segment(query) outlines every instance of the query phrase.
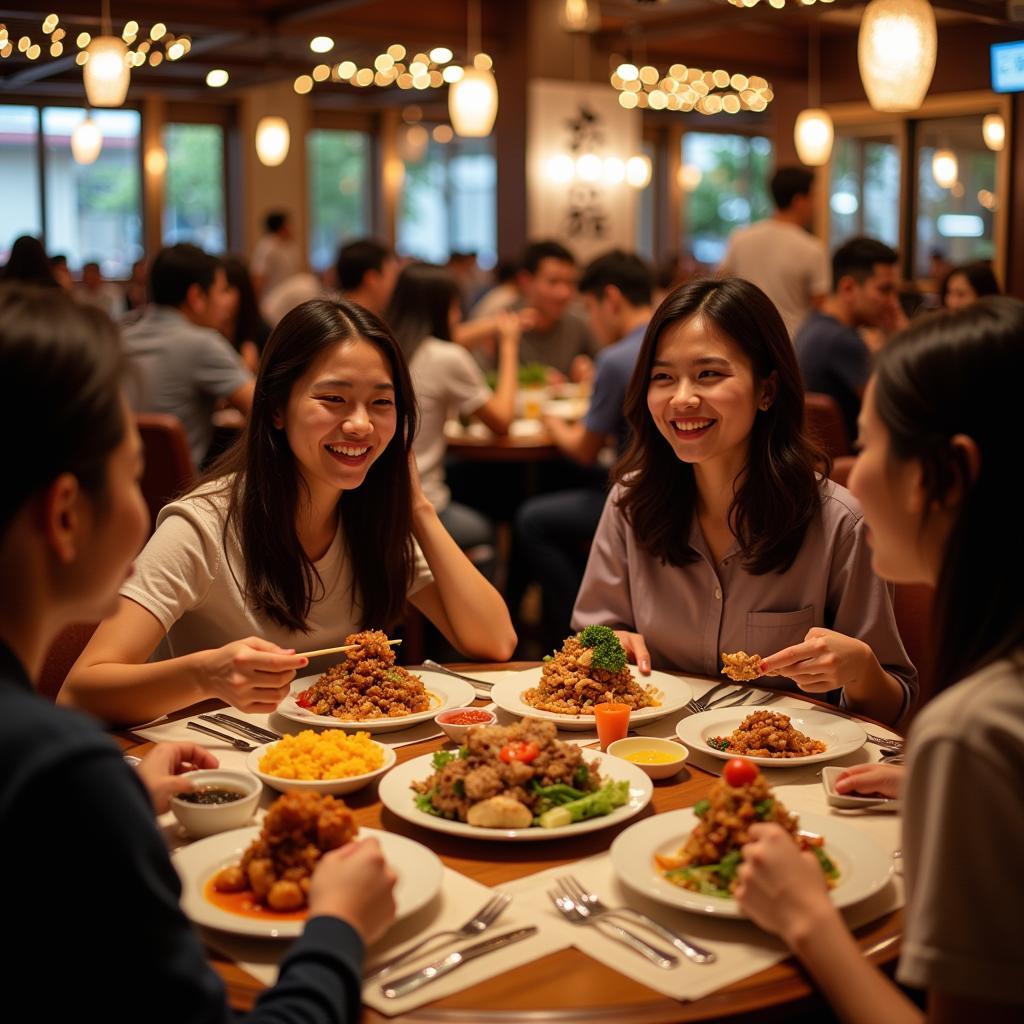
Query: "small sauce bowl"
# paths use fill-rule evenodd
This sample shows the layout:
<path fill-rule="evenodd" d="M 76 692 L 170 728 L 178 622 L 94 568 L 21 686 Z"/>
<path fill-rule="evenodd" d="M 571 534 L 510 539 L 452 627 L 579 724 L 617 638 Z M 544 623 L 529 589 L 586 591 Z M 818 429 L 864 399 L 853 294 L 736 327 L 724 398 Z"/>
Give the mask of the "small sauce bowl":
<path fill-rule="evenodd" d="M 638 767 L 653 779 L 665 779 L 674 776 L 681 770 L 688 756 L 688 749 L 680 744 L 672 741 L 653 737 L 631 737 L 615 741 L 608 746 L 607 754 L 629 761 Z M 643 755 L 648 755 L 646 761 Z"/>
<path fill-rule="evenodd" d="M 464 741 L 469 729 L 475 726 L 494 725 L 497 721 L 497 717 L 494 712 L 474 707 L 464 707 L 460 708 L 450 708 L 438 713 L 433 720 L 454 743 L 461 745 Z M 472 717 L 474 721 L 464 722 L 458 721 L 461 716 Z"/>
<path fill-rule="evenodd" d="M 197 791 L 211 786 L 240 792 L 243 796 L 229 802 L 205 804 L 190 802 L 177 795 L 170 798 L 171 811 L 191 836 L 202 837 L 244 826 L 250 821 L 258 806 L 263 787 L 259 779 L 246 772 L 217 769 L 191 771 L 188 776 Z"/>

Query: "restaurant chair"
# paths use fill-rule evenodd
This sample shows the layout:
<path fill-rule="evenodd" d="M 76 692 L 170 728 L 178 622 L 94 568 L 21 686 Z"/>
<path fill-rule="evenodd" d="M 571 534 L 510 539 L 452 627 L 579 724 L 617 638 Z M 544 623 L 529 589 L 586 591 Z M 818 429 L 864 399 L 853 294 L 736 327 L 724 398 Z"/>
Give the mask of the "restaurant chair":
<path fill-rule="evenodd" d="M 807 431 L 826 451 L 831 458 L 849 455 L 851 451 L 850 441 L 839 405 L 831 396 L 808 391 L 805 396 L 805 405 L 804 424 Z"/>
<path fill-rule="evenodd" d="M 145 457 L 145 467 L 140 486 L 150 512 L 150 530 L 154 529 L 157 515 L 164 506 L 195 481 L 196 471 L 183 425 L 176 417 L 166 414 L 137 414 L 136 421 L 143 445 Z"/>
<path fill-rule="evenodd" d="M 903 643 L 908 655 L 918 672 L 920 689 L 917 700 L 901 723 L 901 729 L 905 730 L 909 723 L 919 711 L 934 695 L 934 651 L 933 622 L 934 588 L 925 584 L 901 584 L 895 584 L 894 609 L 896 623 Z"/>
<path fill-rule="evenodd" d="M 844 487 L 848 487 L 848 482 L 849 476 L 856 461 L 856 457 L 852 455 L 845 455 L 834 458 L 829 476 L 832 481 Z"/>
<path fill-rule="evenodd" d="M 55 700 L 68 673 L 91 638 L 97 627 L 97 623 L 77 624 L 66 627 L 60 634 L 50 648 L 45 659 L 38 682 L 37 692 L 51 700 Z"/>

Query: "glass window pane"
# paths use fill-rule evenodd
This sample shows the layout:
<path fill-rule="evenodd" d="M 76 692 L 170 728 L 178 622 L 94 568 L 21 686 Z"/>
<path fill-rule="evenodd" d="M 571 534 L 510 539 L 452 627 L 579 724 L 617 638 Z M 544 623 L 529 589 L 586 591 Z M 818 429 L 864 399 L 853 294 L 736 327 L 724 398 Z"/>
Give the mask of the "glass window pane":
<path fill-rule="evenodd" d="M 215 124 L 172 124 L 165 125 L 163 132 L 163 145 L 167 155 L 163 218 L 163 242 L 169 245 L 189 241 L 212 253 L 223 253 L 227 247 L 224 184 L 224 148 L 223 127 Z"/>
<path fill-rule="evenodd" d="M 309 254 L 311 264 L 318 272 L 333 264 L 340 244 L 369 234 L 371 229 L 370 144 L 368 133 L 345 130 L 314 130 L 307 133 L 307 148 L 310 206 Z"/>
<path fill-rule="evenodd" d="M 0 196 L 8 197 L 0 224 L 0 265 L 6 263 L 13 240 L 26 234 L 38 237 L 42 236 L 37 148 L 38 124 L 38 112 L 35 107 L 25 106 L 0 105 Z M 11 197 L 18 197 L 16 202 L 9 201 Z"/>
<path fill-rule="evenodd" d="M 994 214 L 999 198 L 996 194 L 996 154 L 985 146 L 981 130 L 983 114 L 969 116 L 920 121 L 917 134 L 917 173 L 918 190 L 915 223 L 914 274 L 919 277 L 928 277 L 931 254 L 935 249 L 953 265 L 994 256 Z M 956 165 L 947 168 L 955 179 L 950 183 L 944 180 L 941 168 L 933 165 L 938 150 L 952 151 Z"/>
<path fill-rule="evenodd" d="M 664 184 L 659 179 L 658 172 L 657 148 L 654 142 L 645 139 L 642 143 L 642 152 L 652 163 L 652 179 L 646 188 L 639 190 L 636 209 L 637 213 L 636 252 L 653 266 L 657 260 L 655 249 L 655 198 L 659 189 L 664 188 Z"/>
<path fill-rule="evenodd" d="M 876 238 L 895 248 L 899 245 L 900 166 L 899 149 L 890 136 L 872 137 L 848 137 L 840 135 L 836 138 L 832 156 L 829 200 L 830 216 L 830 244 L 833 249 L 852 237 L 866 235 Z"/>
<path fill-rule="evenodd" d="M 683 166 L 696 169 L 686 172 L 695 180 L 700 171 L 699 181 L 688 195 L 684 211 L 684 235 L 696 261 L 714 266 L 724 257 L 728 235 L 736 228 L 770 216 L 772 208 L 767 187 L 772 161 L 772 144 L 767 137 L 726 135 L 714 133 L 686 132 L 682 144 Z"/>
<path fill-rule="evenodd" d="M 444 144 L 430 140 L 419 159 L 414 160 L 407 154 L 404 165 L 405 171 L 397 229 L 398 249 L 402 254 L 435 263 L 445 263 L 452 251 L 474 252 L 481 267 L 488 269 L 496 262 L 496 164 L 489 139 L 463 139 Z"/>
<path fill-rule="evenodd" d="M 139 152 L 140 114 L 131 110 L 94 110 L 92 115 L 103 136 L 102 150 L 94 163 L 80 166 L 72 157 L 70 143 L 73 130 L 86 116 L 83 109 L 50 107 L 43 110 L 48 251 L 65 253 L 74 269 L 91 260 L 99 261 L 105 277 L 127 277 L 132 263 L 143 256 Z"/>

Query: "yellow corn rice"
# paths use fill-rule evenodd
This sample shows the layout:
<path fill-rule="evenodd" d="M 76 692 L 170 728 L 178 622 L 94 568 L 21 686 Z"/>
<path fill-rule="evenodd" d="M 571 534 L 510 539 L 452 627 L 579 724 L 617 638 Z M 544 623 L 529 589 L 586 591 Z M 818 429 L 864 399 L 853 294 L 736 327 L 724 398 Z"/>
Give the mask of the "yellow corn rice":
<path fill-rule="evenodd" d="M 309 781 L 347 778 L 373 771 L 381 767 L 384 761 L 384 750 L 370 738 L 370 733 L 361 731 L 352 735 L 336 730 L 318 733 L 307 729 L 295 735 L 287 735 L 268 749 L 259 762 L 261 772 L 280 778 Z"/>

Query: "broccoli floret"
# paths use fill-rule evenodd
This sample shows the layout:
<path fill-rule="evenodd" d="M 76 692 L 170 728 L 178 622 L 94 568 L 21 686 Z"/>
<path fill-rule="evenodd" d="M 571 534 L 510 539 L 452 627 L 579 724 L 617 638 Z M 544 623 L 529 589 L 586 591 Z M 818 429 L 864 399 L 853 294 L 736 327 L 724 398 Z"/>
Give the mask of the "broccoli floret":
<path fill-rule="evenodd" d="M 593 625 L 585 628 L 577 637 L 583 646 L 594 650 L 591 666 L 611 672 L 618 672 L 626 666 L 626 654 L 618 638 L 612 629 L 606 626 L 598 625 Z"/>

